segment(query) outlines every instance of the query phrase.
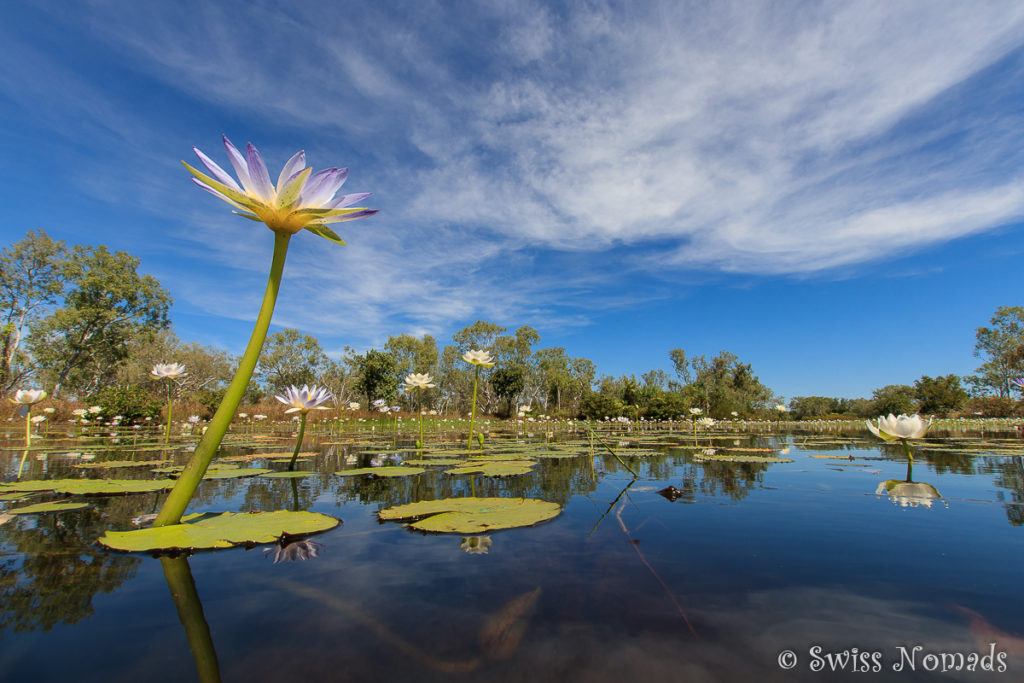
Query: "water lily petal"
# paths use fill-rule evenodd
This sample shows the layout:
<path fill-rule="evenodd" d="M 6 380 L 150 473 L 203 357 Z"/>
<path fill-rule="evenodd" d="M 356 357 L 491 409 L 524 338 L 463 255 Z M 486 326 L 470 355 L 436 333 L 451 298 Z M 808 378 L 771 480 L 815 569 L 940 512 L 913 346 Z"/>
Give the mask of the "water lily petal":
<path fill-rule="evenodd" d="M 255 190 L 252 181 L 250 177 L 247 163 L 244 157 L 226 136 L 222 136 L 225 147 L 229 160 L 232 165 L 245 192 L 255 194 Z"/>
<path fill-rule="evenodd" d="M 330 209 L 347 207 L 370 196 L 372 193 L 366 192 L 368 193 L 359 193 L 343 195 L 332 200 L 324 204 L 322 208 Z"/>
<path fill-rule="evenodd" d="M 332 198 L 336 192 L 346 180 L 348 173 L 348 168 L 342 169 L 328 169 L 328 173 L 323 176 L 320 183 L 303 193 L 303 205 L 311 207 L 320 207 L 326 202 Z"/>
<path fill-rule="evenodd" d="M 261 203 L 245 194 L 238 192 L 227 186 L 209 177 L 195 169 L 185 162 L 181 163 L 199 180 L 204 184 L 209 187 L 216 190 L 222 194 L 246 208 L 255 212 L 259 208 L 263 206 Z"/>
<path fill-rule="evenodd" d="M 252 143 L 247 143 L 247 147 L 246 158 L 250 176 L 256 191 L 256 195 L 261 198 L 267 203 L 271 203 L 275 196 L 275 190 L 270 180 L 268 170 L 259 152 Z"/>
<path fill-rule="evenodd" d="M 297 202 L 300 194 L 308 179 L 312 171 L 312 167 L 308 167 L 291 177 L 279 191 L 277 198 L 277 208 L 282 209 L 289 208 Z"/>
<path fill-rule="evenodd" d="M 380 210 L 360 209 L 354 209 L 353 213 L 341 215 L 317 218 L 310 222 L 323 225 L 329 223 L 346 222 L 374 215 Z"/>
<path fill-rule="evenodd" d="M 233 200 L 217 190 L 208 186 L 198 179 L 193 177 L 191 179 L 196 185 L 220 199 L 240 209 L 247 210 L 245 206 Z"/>
<path fill-rule="evenodd" d="M 300 150 L 293 155 L 286 163 L 280 172 L 276 187 L 278 194 L 282 189 L 298 172 L 302 170 L 305 165 L 305 157 L 304 150 Z"/>
<path fill-rule="evenodd" d="M 243 190 L 232 177 L 217 164 L 200 150 L 193 145 L 193 150 L 206 168 L 212 173 L 213 177 L 222 183 L 241 193 Z"/>

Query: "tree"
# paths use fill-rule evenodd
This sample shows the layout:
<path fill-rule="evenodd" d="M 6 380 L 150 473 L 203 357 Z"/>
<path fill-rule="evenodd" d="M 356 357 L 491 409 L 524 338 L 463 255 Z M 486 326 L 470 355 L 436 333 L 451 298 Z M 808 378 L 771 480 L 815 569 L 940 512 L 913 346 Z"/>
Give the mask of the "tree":
<path fill-rule="evenodd" d="M 966 402 L 968 395 L 962 386 L 959 376 L 951 374 L 934 378 L 923 376 L 915 382 L 914 389 L 915 397 L 919 403 L 918 410 L 926 414 L 945 414 L 958 409 Z"/>
<path fill-rule="evenodd" d="M 319 344 L 317 339 L 311 335 L 301 333 L 295 329 L 287 328 L 268 336 L 257 366 L 256 375 L 269 392 L 282 391 L 289 386 L 320 385 L 326 370 L 332 369 L 332 363 Z"/>
<path fill-rule="evenodd" d="M 516 397 L 520 395 L 525 387 L 525 373 L 519 365 L 506 365 L 495 369 L 489 375 L 489 381 L 497 397 L 507 402 L 506 418 L 514 412 L 514 405 Z"/>
<path fill-rule="evenodd" d="M 377 399 L 391 400 L 397 395 L 400 380 L 397 367 L 394 358 L 387 352 L 370 349 L 364 355 L 359 355 L 354 358 L 359 378 L 356 385 L 358 391 L 366 397 L 367 408 Z"/>
<path fill-rule="evenodd" d="M 21 349 L 25 328 L 39 319 L 46 308 L 57 300 L 63 288 L 63 271 L 66 252 L 63 242 L 55 242 L 42 230 L 28 232 L 25 238 L 0 252 L 0 392 L 6 393 L 30 372 Z"/>
<path fill-rule="evenodd" d="M 193 342 L 185 343 L 170 329 L 159 331 L 148 337 L 130 340 L 128 344 L 128 357 L 119 367 L 116 379 L 117 384 L 132 386 L 162 381 L 154 380 L 150 373 L 155 364 L 173 362 L 185 365 L 187 374 L 172 383 L 180 393 L 193 393 L 203 390 L 216 391 L 229 381 L 233 375 L 237 360 L 225 351 Z M 163 394 L 167 389 L 162 387 L 158 394 Z"/>
<path fill-rule="evenodd" d="M 914 388 L 907 385 L 887 385 L 873 391 L 872 403 L 871 403 L 873 415 L 906 414 L 914 413 L 914 403 L 915 397 Z"/>
<path fill-rule="evenodd" d="M 385 349 L 395 360 L 397 372 L 402 378 L 413 373 L 423 373 L 434 374 L 438 359 L 438 351 L 435 339 L 429 335 L 425 335 L 420 339 L 408 334 L 402 334 L 397 336 L 390 336 L 385 345 Z"/>
<path fill-rule="evenodd" d="M 30 350 L 37 364 L 45 370 L 46 378 L 53 386 L 52 395 L 56 398 L 65 385 L 82 395 L 92 393 L 116 377 L 117 365 L 127 357 L 130 342 L 168 327 L 167 315 L 172 299 L 153 276 L 137 274 L 139 259 L 125 252 L 110 252 L 105 246 L 95 247 L 76 246 L 70 258 L 63 263 L 62 274 L 65 285 L 63 305 L 31 328 Z"/>
<path fill-rule="evenodd" d="M 1024 307 L 1017 306 L 1011 307 L 998 307 L 990 321 L 991 327 L 977 327 L 974 355 L 988 359 L 975 371 L 979 374 L 972 378 L 972 384 L 983 392 L 992 390 L 1000 397 L 1008 398 L 1010 394 L 1010 379 L 1024 375 Z"/>

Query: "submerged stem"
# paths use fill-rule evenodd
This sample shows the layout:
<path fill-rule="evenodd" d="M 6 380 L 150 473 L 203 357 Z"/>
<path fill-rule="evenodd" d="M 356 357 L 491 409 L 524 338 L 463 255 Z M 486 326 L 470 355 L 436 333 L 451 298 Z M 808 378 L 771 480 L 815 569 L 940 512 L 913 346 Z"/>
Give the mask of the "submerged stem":
<path fill-rule="evenodd" d="M 196 665 L 199 681 L 203 683 L 217 683 L 221 681 L 218 662 L 209 626 L 206 620 L 187 558 L 182 556 L 173 558 L 161 556 L 160 560 L 166 580 L 177 609 L 179 618 L 184 628 Z"/>
<path fill-rule="evenodd" d="M 274 232 L 275 240 L 272 264 L 264 297 L 252 334 L 234 377 L 205 433 L 154 522 L 155 527 L 180 523 L 181 518 L 214 457 L 249 384 L 263 346 L 272 316 L 278 294 L 290 237 L 288 233 Z"/>

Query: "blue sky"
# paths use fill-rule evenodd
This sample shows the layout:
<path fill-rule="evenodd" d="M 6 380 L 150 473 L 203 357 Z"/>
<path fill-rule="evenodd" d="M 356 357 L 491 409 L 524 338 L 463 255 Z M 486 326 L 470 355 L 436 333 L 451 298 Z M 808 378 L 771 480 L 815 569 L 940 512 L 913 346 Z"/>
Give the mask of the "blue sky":
<path fill-rule="evenodd" d="M 911 383 L 923 374 L 972 373 L 974 332 L 1000 306 L 1021 303 L 1024 201 L 1024 4 L 1017 2 L 548 2 L 126 2 L 6 3 L 0 13 L 0 171 L 3 175 L 3 245 L 40 226 L 58 239 L 128 250 L 172 293 L 174 327 L 182 338 L 241 352 L 260 303 L 272 247 L 272 234 L 192 185 L 180 160 L 194 163 L 193 144 L 223 164 L 220 135 L 259 147 L 274 176 L 291 154 L 303 148 L 312 167 L 349 166 L 345 192 L 374 192 L 364 203 L 381 213 L 337 228 L 349 246 L 338 247 L 305 232 L 293 239 L 274 323 L 316 335 L 326 349 L 380 347 L 391 333 L 432 334 L 441 341 L 476 319 L 538 328 L 544 345 L 593 359 L 602 375 L 669 369 L 668 350 L 679 346 L 692 355 L 732 350 L 780 395 L 862 396 L 887 383 Z"/>

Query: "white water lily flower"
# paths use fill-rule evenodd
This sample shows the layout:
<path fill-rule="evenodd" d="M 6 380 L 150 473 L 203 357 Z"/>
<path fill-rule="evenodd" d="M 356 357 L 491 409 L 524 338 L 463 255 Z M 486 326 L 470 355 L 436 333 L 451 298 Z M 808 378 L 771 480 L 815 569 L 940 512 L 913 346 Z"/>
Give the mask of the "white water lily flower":
<path fill-rule="evenodd" d="M 373 215 L 378 211 L 351 205 L 367 197 L 370 193 L 349 194 L 335 198 L 335 194 L 346 180 L 349 169 L 330 168 L 314 173 L 305 164 L 305 151 L 299 151 L 288 160 L 279 175 L 276 185 L 272 184 L 266 165 L 259 152 L 251 143 L 247 143 L 245 156 L 223 135 L 225 150 L 241 184 L 197 148 L 192 147 L 202 163 L 213 177 L 207 176 L 186 163 L 182 162 L 194 177 L 193 181 L 200 187 L 241 210 L 233 213 L 264 224 L 273 231 L 294 234 L 304 229 L 339 244 L 345 244 L 326 224 L 353 220 Z"/>
<path fill-rule="evenodd" d="M 691 415 L 699 415 L 703 413 L 703 411 L 701 408 L 691 407 L 689 411 Z"/>
<path fill-rule="evenodd" d="M 404 383 L 406 389 L 421 389 L 434 388 L 433 379 L 429 374 L 425 373 L 418 374 L 414 373 L 405 377 Z"/>
<path fill-rule="evenodd" d="M 155 364 L 150 372 L 151 376 L 160 379 L 168 378 L 173 379 L 178 377 L 185 376 L 185 366 L 177 363 L 171 363 L 169 364 Z"/>
<path fill-rule="evenodd" d="M 284 395 L 278 395 L 274 397 L 281 402 L 292 407 L 285 411 L 286 414 L 296 412 L 304 414 L 313 409 L 325 410 L 329 408 L 319 405 L 331 399 L 331 395 L 326 388 L 319 388 L 315 386 L 311 388 L 305 385 L 300 389 L 293 385 L 286 389 Z"/>
<path fill-rule="evenodd" d="M 788 412 L 788 408 L 785 405 L 781 404 L 777 404 L 774 409 L 781 413 L 786 412 Z"/>
<path fill-rule="evenodd" d="M 495 363 L 489 352 L 482 350 L 469 350 L 461 357 L 465 362 L 482 367 L 493 367 Z"/>
<path fill-rule="evenodd" d="M 103 408 L 99 406 L 92 406 L 88 408 L 88 413 L 93 414 L 97 414 L 101 412 L 102 412 Z"/>
<path fill-rule="evenodd" d="M 697 423 L 703 427 L 708 428 L 714 425 L 716 422 L 713 418 L 707 417 L 703 417 L 699 419 L 698 418 Z"/>
<path fill-rule="evenodd" d="M 914 439 L 922 438 L 932 423 L 931 417 L 926 424 L 918 414 L 911 416 L 902 414 L 897 417 L 890 413 L 887 417 L 881 415 L 877 420 L 877 426 L 870 421 L 866 421 L 866 426 L 874 435 L 887 441 Z"/>
<path fill-rule="evenodd" d="M 359 410 L 361 405 L 357 402 L 350 402 L 348 405 L 348 409 L 351 410 Z"/>
<path fill-rule="evenodd" d="M 12 403 L 19 405 L 28 405 L 30 406 L 43 400 L 47 397 L 47 392 L 44 390 L 17 390 L 13 398 L 9 399 Z"/>

